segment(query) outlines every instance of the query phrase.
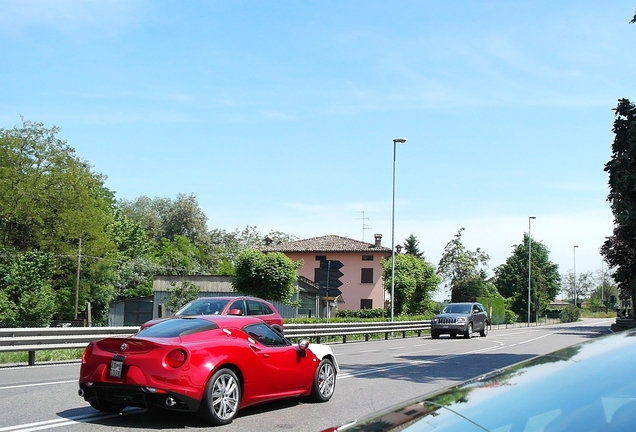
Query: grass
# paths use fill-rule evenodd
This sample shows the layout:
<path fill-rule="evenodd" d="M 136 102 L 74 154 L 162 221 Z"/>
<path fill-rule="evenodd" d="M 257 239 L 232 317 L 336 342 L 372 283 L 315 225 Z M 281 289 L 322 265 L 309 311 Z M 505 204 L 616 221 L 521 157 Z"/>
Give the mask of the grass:
<path fill-rule="evenodd" d="M 66 349 L 64 350 L 43 350 L 35 352 L 35 359 L 36 363 L 41 362 L 50 362 L 72 360 L 80 360 L 83 350 L 84 349 Z M 0 353 L 0 364 L 17 364 L 28 363 L 28 352 L 9 352 L 5 353 Z"/>

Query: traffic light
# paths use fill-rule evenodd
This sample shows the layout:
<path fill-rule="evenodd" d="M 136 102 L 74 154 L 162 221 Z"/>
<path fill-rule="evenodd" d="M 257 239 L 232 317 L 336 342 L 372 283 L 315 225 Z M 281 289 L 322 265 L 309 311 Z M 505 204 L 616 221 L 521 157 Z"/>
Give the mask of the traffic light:
<path fill-rule="evenodd" d="M 344 265 L 339 261 L 333 260 L 322 260 L 320 264 L 320 272 L 319 285 L 322 287 L 336 288 L 344 284 L 338 279 L 344 275 L 340 270 Z"/>

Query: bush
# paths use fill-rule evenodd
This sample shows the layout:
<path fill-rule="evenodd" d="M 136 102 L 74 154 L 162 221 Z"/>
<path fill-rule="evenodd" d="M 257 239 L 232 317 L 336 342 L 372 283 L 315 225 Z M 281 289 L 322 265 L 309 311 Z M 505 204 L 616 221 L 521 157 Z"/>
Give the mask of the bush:
<path fill-rule="evenodd" d="M 376 318 L 386 318 L 386 310 L 382 308 L 378 308 L 374 309 L 370 309 L 350 310 L 338 310 L 336 314 L 336 318 L 359 318 L 363 319 Z"/>
<path fill-rule="evenodd" d="M 505 312 L 505 324 L 514 324 L 516 321 L 517 323 L 518 315 L 511 310 L 506 309 Z"/>
<path fill-rule="evenodd" d="M 581 316 L 581 312 L 579 308 L 572 305 L 568 305 L 563 309 L 559 315 L 561 322 L 565 323 L 570 322 L 577 322 Z"/>

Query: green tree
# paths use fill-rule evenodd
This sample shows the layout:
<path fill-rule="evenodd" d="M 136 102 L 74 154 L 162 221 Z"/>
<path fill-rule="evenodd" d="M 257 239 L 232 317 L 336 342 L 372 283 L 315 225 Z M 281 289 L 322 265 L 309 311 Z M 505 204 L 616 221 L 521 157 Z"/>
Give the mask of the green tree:
<path fill-rule="evenodd" d="M 620 99 L 616 108 L 613 129 L 615 136 L 612 146 L 612 157 L 606 164 L 604 169 L 609 175 L 609 192 L 608 197 L 614 218 L 614 225 L 613 234 L 607 238 L 601 248 L 601 253 L 613 271 L 613 276 L 617 284 L 621 298 L 631 298 L 632 304 L 636 304 L 636 178 L 634 174 L 636 170 L 636 106 L 627 99 Z"/>
<path fill-rule="evenodd" d="M 410 254 L 399 254 L 395 256 L 395 281 L 393 285 L 394 303 L 393 308 L 395 315 L 406 314 L 421 314 L 430 311 L 434 308 L 432 297 L 442 279 L 436 274 L 434 265 L 422 259 Z M 390 292 L 392 273 L 392 263 L 390 258 L 380 261 L 383 268 L 383 277 L 386 289 Z"/>
<path fill-rule="evenodd" d="M 419 242 L 415 236 L 412 233 L 409 237 L 404 240 L 404 248 L 406 254 L 415 256 L 415 257 L 423 259 L 425 254 L 419 250 Z"/>
<path fill-rule="evenodd" d="M 576 275 L 576 281 L 575 276 L 572 270 L 571 270 L 561 277 L 561 290 L 566 293 L 568 297 L 574 303 L 575 298 L 580 304 L 593 291 L 596 285 L 596 281 L 592 272 L 584 272 Z"/>
<path fill-rule="evenodd" d="M 113 212 L 113 218 L 109 226 L 111 238 L 119 253 L 118 259 L 137 258 L 146 255 L 149 251 L 151 247 L 151 243 L 146 232 L 140 223 L 134 221 L 128 218 L 120 209 L 115 208 Z"/>
<path fill-rule="evenodd" d="M 172 201 L 168 212 L 164 218 L 164 228 L 165 230 L 164 237 L 172 240 L 178 236 L 183 236 L 190 240 L 193 244 L 198 245 L 204 244 L 207 240 L 208 236 L 207 227 L 207 218 L 204 212 L 202 211 L 194 194 L 187 195 L 183 194 L 178 194 L 175 200 Z"/>
<path fill-rule="evenodd" d="M 58 137 L 59 127 L 46 128 L 43 124 L 22 119 L 22 126 L 11 129 L 0 129 L 0 246 L 18 255 L 29 252 L 51 254 L 56 257 L 55 274 L 49 279 L 57 304 L 54 308 L 56 313 L 69 318 L 68 313 L 73 313 L 75 297 L 72 293 L 76 284 L 80 239 L 82 243 L 82 255 L 90 258 L 82 264 L 82 281 L 102 267 L 97 260 L 108 256 L 116 250 L 108 229 L 112 221 L 113 193 L 104 187 L 105 176 L 92 172 L 88 163 L 77 156 L 74 149 Z M 90 283 L 81 283 L 81 295 L 84 300 L 89 296 Z M 50 298 L 47 294 L 41 305 L 46 306 Z M 8 274 L 0 272 L 0 279 Z M 26 272 L 28 267 L 19 267 Z"/>
<path fill-rule="evenodd" d="M 210 274 L 209 256 L 205 252 L 203 248 L 192 243 L 186 236 L 176 235 L 172 241 L 164 237 L 157 245 L 154 252 L 155 259 L 164 274 L 176 275 L 199 274 Z"/>
<path fill-rule="evenodd" d="M 437 272 L 446 283 L 446 288 L 451 290 L 451 294 L 459 282 L 472 276 L 479 275 L 482 270 L 488 266 L 489 256 L 479 248 L 474 251 L 470 251 L 466 249 L 461 240 L 462 233 L 466 228 L 460 228 L 454 238 L 446 245 L 443 253 L 437 268 Z"/>
<path fill-rule="evenodd" d="M 499 294 L 496 288 L 492 283 L 488 281 L 485 272 L 481 272 L 478 274 L 472 275 L 458 281 L 452 292 L 451 301 L 454 302 L 475 302 L 480 297 L 489 297 L 498 296 Z"/>
<path fill-rule="evenodd" d="M 158 242 L 165 238 L 173 240 L 178 236 L 185 237 L 194 244 L 199 245 L 208 242 L 207 217 L 201 209 L 195 195 L 178 194 L 175 200 L 165 197 L 152 199 L 145 196 L 139 197 L 132 201 L 120 200 L 117 204 L 126 217 L 142 226 L 150 238 Z"/>
<path fill-rule="evenodd" d="M 136 257 L 121 262 L 117 264 L 113 284 L 114 289 L 113 296 L 113 300 L 121 300 L 138 297 L 152 295 L 153 275 L 160 273 L 166 273 L 158 263 L 146 257 Z"/>
<path fill-rule="evenodd" d="M 236 270 L 236 278 L 233 284 L 236 290 L 241 293 L 287 304 L 293 304 L 292 298 L 297 292 L 298 269 L 302 266 L 302 261 L 294 262 L 284 254 L 278 252 L 264 253 L 254 249 L 250 249 L 240 253 L 237 259 Z"/>
<path fill-rule="evenodd" d="M 0 244 L 21 251 L 37 249 L 57 254 L 68 254 L 71 249 L 75 249 L 77 240 L 82 238 L 86 247 L 103 253 L 113 248 L 106 230 L 111 216 L 112 193 L 104 187 L 104 176 L 92 172 L 89 165 L 75 155 L 75 150 L 64 141 L 57 138 L 58 127 L 46 128 L 42 124 L 23 120 L 22 128 L 0 129 Z"/>
<path fill-rule="evenodd" d="M 269 243 L 279 244 L 297 240 L 297 237 L 278 231 L 271 231 L 266 235 L 262 235 L 255 226 L 248 226 L 241 230 L 227 231 L 223 229 L 214 229 L 209 232 L 209 253 L 218 261 L 217 274 L 234 275 L 235 272 L 234 266 L 237 258 L 241 252 L 251 249 L 256 249 Z"/>
<path fill-rule="evenodd" d="M 26 323 L 30 326 L 46 326 L 55 312 L 55 294 L 52 288 L 51 283 L 55 266 L 55 259 L 52 254 L 30 251 L 11 256 L 7 254 L 3 254 L 5 261 L 0 264 L 0 274 L 2 274 L 0 291 L 3 295 L 0 301 L 0 311 L 8 307 L 15 313 L 9 313 L 2 317 L 3 321 L 12 319 L 19 324 Z"/>
<path fill-rule="evenodd" d="M 513 246 L 513 254 L 507 258 L 506 262 L 494 269 L 494 283 L 501 295 L 509 301 L 510 309 L 519 316 L 527 316 L 528 298 L 528 269 L 529 247 L 530 237 L 525 233 L 523 243 Z M 548 304 L 559 294 L 561 278 L 558 271 L 558 265 L 553 263 L 549 259 L 549 251 L 543 243 L 532 240 L 532 250 L 530 255 L 531 261 L 531 303 L 538 298 L 540 312 L 544 311 Z M 531 304 L 531 311 L 536 308 Z"/>
<path fill-rule="evenodd" d="M 150 239 L 158 242 L 167 235 L 164 221 L 167 215 L 170 211 L 172 200 L 166 197 L 152 199 L 143 195 L 133 200 L 117 200 L 117 207 L 128 219 L 140 225 L 144 230 Z"/>

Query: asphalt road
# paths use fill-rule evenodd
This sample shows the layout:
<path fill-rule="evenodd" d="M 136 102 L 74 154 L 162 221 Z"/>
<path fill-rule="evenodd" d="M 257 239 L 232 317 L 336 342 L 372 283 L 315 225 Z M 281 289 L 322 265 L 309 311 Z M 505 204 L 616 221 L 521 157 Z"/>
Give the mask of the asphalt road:
<path fill-rule="evenodd" d="M 469 340 L 443 338 L 433 341 L 430 336 L 332 345 L 341 367 L 334 396 L 330 402 L 317 404 L 295 399 L 243 409 L 232 424 L 214 429 L 229 432 L 277 431 L 292 432 L 317 431 L 361 417 L 425 393 L 431 392 L 517 362 L 608 333 L 615 319 L 586 319 L 579 323 L 492 330 L 486 338 L 475 337 Z M 192 414 L 172 413 L 152 413 L 138 409 L 127 409 L 121 414 L 102 414 L 93 409 L 77 395 L 78 362 L 61 364 L 45 364 L 33 366 L 0 367 L 0 432 L 19 432 L 48 430 L 80 432 L 85 431 L 174 431 L 211 429 Z"/>

